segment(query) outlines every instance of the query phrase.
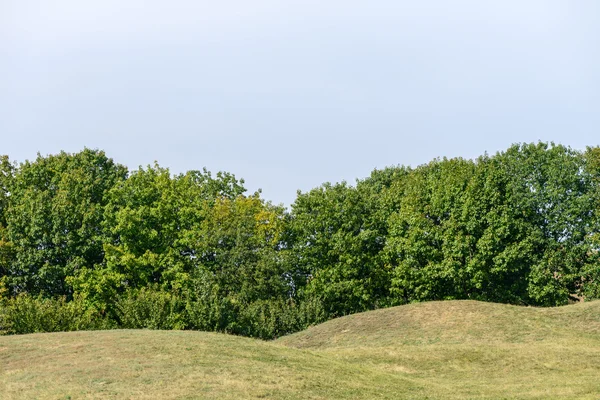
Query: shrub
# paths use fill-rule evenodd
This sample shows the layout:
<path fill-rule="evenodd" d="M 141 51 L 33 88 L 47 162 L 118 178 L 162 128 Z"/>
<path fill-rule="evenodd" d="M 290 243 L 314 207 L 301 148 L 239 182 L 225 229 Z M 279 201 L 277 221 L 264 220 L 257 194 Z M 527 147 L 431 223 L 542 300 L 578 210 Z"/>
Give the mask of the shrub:
<path fill-rule="evenodd" d="M 130 329 L 138 329 L 142 328 L 155 329 L 185 329 L 187 324 L 184 305 L 180 298 L 173 294 L 147 288 L 143 288 L 135 291 L 129 291 L 119 297 L 116 302 L 116 317 L 120 327 Z"/>
<path fill-rule="evenodd" d="M 272 339 L 301 330 L 312 324 L 320 322 L 325 319 L 322 304 L 317 302 L 297 303 L 291 299 L 286 300 L 260 300 L 247 305 L 242 311 L 240 317 L 240 326 L 243 328 L 237 333 L 245 336 L 257 337 L 263 339 Z"/>
<path fill-rule="evenodd" d="M 109 329 L 115 326 L 111 322 L 85 306 L 84 302 L 77 298 L 67 302 L 65 297 L 55 298 L 49 298 L 33 297 L 26 294 L 22 294 L 13 298 L 7 298 L 2 300 L 0 311 L 0 334 L 21 334 L 43 332 L 53 332 L 83 330 Z"/>

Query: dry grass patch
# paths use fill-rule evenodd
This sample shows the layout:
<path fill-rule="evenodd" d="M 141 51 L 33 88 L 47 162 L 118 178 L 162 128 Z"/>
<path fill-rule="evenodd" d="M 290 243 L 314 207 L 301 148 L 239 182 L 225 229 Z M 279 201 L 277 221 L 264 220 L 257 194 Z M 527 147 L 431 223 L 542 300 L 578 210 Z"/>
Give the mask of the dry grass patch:
<path fill-rule="evenodd" d="M 600 386 L 600 301 L 556 308 L 538 309 L 469 301 L 453 301 L 416 304 L 358 314 L 334 320 L 273 342 L 202 332 L 127 330 L 46 334 L 0 337 L 0 399 L 259 399 L 560 399 L 564 398 L 599 399 Z"/>
<path fill-rule="evenodd" d="M 0 354 L 2 366 L 0 393 L 2 399 L 77 399 L 81 398 L 156 399 L 220 399 L 265 398 L 291 399 L 301 397 L 309 399 L 348 398 L 392 398 L 388 395 L 395 390 L 408 395 L 417 387 L 399 376 L 394 377 L 382 371 L 365 369 L 316 354 L 252 339 L 209 333 L 195 332 L 132 330 L 127 331 L 78 332 L 1 337 L 0 342 L 5 349 Z"/>
<path fill-rule="evenodd" d="M 468 398 L 512 398 L 535 399 L 559 398 L 597 399 L 600 394 L 600 301 L 555 308 L 529 308 L 471 301 L 452 301 L 415 304 L 353 315 L 330 321 L 302 332 L 279 339 L 279 343 L 299 348 L 315 350 L 332 358 L 400 374 L 411 376 L 413 382 L 427 387 L 427 394 L 433 398 L 461 399 Z"/>

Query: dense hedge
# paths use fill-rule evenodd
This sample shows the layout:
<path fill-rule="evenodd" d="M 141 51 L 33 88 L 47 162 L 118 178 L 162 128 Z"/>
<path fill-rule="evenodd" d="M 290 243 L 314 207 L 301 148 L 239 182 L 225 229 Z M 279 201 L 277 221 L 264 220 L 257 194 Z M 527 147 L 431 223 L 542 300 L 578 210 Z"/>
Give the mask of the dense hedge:
<path fill-rule="evenodd" d="M 577 151 L 558 144 L 519 144 L 492 156 L 484 155 L 475 160 L 441 159 L 413 168 L 401 166 L 377 170 L 353 186 L 346 183 L 325 184 L 299 196 L 289 210 L 266 201 L 257 193 L 247 195 L 243 181 L 228 173 L 212 174 L 205 170 L 176 175 L 157 165 L 130 172 L 97 149 L 39 157 L 34 161 L 15 164 L 0 156 L 0 331 L 7 333 L 116 328 L 189 329 L 211 330 L 264 338 L 276 337 L 340 315 L 422 300 L 470 299 L 542 306 L 560 305 L 577 298 L 597 298 L 600 293 L 600 217 L 600 148 Z"/>

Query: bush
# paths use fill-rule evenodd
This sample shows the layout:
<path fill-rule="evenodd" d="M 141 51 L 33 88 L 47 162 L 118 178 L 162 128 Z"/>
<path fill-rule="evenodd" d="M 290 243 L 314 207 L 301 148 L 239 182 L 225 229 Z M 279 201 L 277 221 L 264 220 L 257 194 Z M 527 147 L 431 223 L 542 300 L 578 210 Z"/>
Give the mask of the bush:
<path fill-rule="evenodd" d="M 277 297 L 250 300 L 238 294 L 233 293 L 225 294 L 218 285 L 213 283 L 208 280 L 200 278 L 185 293 L 186 306 L 187 328 L 196 330 L 220 332 L 264 339 L 272 339 L 301 330 L 311 325 L 325 321 L 327 316 L 322 301 L 318 298 L 308 297 L 299 302 L 291 298 Z"/>
<path fill-rule="evenodd" d="M 184 305 L 180 298 L 170 293 L 146 288 L 134 291 L 128 291 L 117 299 L 116 304 L 116 317 L 121 328 L 134 329 L 146 328 L 151 329 L 185 329 L 187 324 Z"/>
<path fill-rule="evenodd" d="M 273 339 L 288 334 L 302 330 L 311 325 L 325 320 L 325 315 L 323 307 L 321 303 L 316 301 L 309 301 L 302 303 L 297 303 L 291 299 L 286 300 L 260 300 L 247 305 L 242 311 L 240 317 L 240 326 L 243 328 L 237 333 L 245 336 L 257 337 L 263 339 Z"/>
<path fill-rule="evenodd" d="M 85 306 L 84 302 L 77 298 L 67 302 L 65 297 L 53 298 L 32 297 L 26 294 L 2 300 L 0 311 L 0 334 L 21 334 L 43 332 L 54 332 L 84 330 L 109 329 L 115 327 L 111 322 Z"/>
<path fill-rule="evenodd" d="M 194 298 L 188 298 L 186 304 L 186 311 L 190 329 L 206 331 L 214 331 L 238 334 L 241 328 L 238 322 L 239 305 L 234 298 L 228 296 L 224 297 L 220 297 L 216 295 L 206 295 Z"/>

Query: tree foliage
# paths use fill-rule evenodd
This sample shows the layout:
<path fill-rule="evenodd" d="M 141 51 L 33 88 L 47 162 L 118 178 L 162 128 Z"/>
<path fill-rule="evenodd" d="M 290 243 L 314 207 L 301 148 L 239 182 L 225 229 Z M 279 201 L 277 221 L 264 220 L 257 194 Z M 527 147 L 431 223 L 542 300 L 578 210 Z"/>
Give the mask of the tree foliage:
<path fill-rule="evenodd" d="M 581 271 L 597 268 L 596 252 L 590 247 L 590 234 L 597 230 L 595 212 L 596 184 L 587 169 L 582 154 L 565 147 L 541 143 L 514 146 L 492 157 L 484 156 L 474 162 L 457 159 L 436 161 L 416 169 L 407 181 L 400 208 L 390 219 L 390 236 L 387 257 L 394 266 L 393 291 L 405 301 L 433 299 L 469 298 L 523 304 L 554 305 L 567 303 L 569 297 L 582 295 L 592 276 Z"/>
<path fill-rule="evenodd" d="M 107 201 L 103 211 L 102 225 L 106 239 L 103 245 L 104 261 L 100 267 L 82 269 L 71 279 L 77 291 L 93 305 L 102 311 L 106 311 L 115 295 L 129 289 L 140 289 L 150 285 L 157 285 L 165 290 L 181 290 L 187 283 L 196 265 L 197 249 L 191 245 L 189 237 L 200 230 L 207 211 L 220 198 L 234 198 L 245 192 L 242 181 L 227 173 L 218 173 L 215 179 L 208 171 L 192 171 L 173 177 L 168 169 L 155 165 L 133 171 L 128 178 L 117 183 L 107 194 Z"/>
<path fill-rule="evenodd" d="M 100 151 L 86 149 L 78 154 L 63 153 L 45 157 L 39 155 L 35 161 L 22 163 L 16 170 L 10 186 L 10 195 L 6 214 L 7 234 L 16 256 L 9 267 L 9 283 L 14 293 L 24 292 L 51 296 L 62 295 L 72 295 L 72 288 L 66 283 L 66 278 L 82 268 L 92 268 L 104 261 L 104 236 L 101 228 L 108 191 L 118 182 L 124 179 L 127 172 L 125 167 L 115 163 Z"/>
<path fill-rule="evenodd" d="M 382 251 L 386 243 L 387 229 L 386 219 L 389 213 L 383 206 L 380 196 L 381 192 L 389 188 L 394 182 L 402 180 L 408 171 L 403 168 L 389 168 L 382 171 L 374 171 L 370 178 L 358 182 L 355 188 L 344 182 L 334 185 L 327 183 L 307 193 L 299 193 L 296 201 L 292 206 L 292 217 L 290 229 L 291 245 L 299 286 L 303 288 L 302 295 L 308 298 L 320 298 L 329 316 L 338 316 L 383 306 L 389 304 L 390 270 L 382 261 Z"/>
<path fill-rule="evenodd" d="M 440 158 L 415 168 L 397 166 L 376 170 L 353 186 L 347 183 L 325 184 L 297 196 L 289 211 L 262 199 L 259 192 L 248 196 L 243 181 L 224 171 L 213 175 L 205 169 L 175 175 L 157 164 L 130 172 L 97 150 L 37 157 L 36 161 L 12 164 L 6 156 L 0 158 L 0 328 L 9 333 L 105 327 L 214 330 L 264 338 L 276 337 L 337 316 L 399 304 L 425 300 L 468 299 L 543 306 L 561 305 L 573 300 L 600 298 L 600 149 L 594 146 L 580 152 L 558 144 L 517 144 L 494 155 L 484 155 L 474 160 Z"/>

